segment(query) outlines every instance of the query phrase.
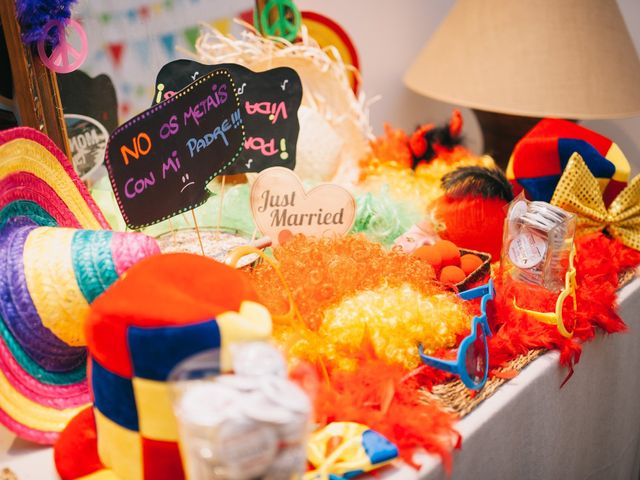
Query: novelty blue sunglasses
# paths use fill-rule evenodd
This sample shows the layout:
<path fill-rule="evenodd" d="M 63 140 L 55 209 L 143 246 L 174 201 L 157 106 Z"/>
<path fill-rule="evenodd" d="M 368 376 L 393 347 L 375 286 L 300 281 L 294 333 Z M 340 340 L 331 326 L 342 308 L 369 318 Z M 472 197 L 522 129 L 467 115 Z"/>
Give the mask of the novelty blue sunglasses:
<path fill-rule="evenodd" d="M 486 312 L 486 306 L 489 301 L 494 299 L 495 292 L 492 279 L 485 284 L 463 292 L 457 295 L 464 300 L 471 300 L 481 297 L 481 315 L 474 317 L 470 334 L 462 340 L 459 347 L 456 361 L 441 359 L 425 355 L 422 344 L 418 346 L 421 359 L 424 364 L 459 376 L 466 387 L 475 390 L 480 390 L 486 382 L 488 374 L 488 350 L 487 337 L 492 335 L 488 322 Z"/>

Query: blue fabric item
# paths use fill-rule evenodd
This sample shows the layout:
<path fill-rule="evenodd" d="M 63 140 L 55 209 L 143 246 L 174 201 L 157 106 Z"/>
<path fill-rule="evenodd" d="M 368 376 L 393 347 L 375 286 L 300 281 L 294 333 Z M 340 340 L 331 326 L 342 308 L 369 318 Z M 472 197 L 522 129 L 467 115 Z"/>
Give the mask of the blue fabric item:
<path fill-rule="evenodd" d="M 74 272 L 80 289 L 87 302 L 91 303 L 117 280 L 118 276 L 112 255 L 111 247 L 112 231 L 102 230 L 103 231 L 80 230 L 73 235 L 71 250 Z"/>
<path fill-rule="evenodd" d="M 106 369 L 92 358 L 91 361 L 90 375 L 95 407 L 106 417 L 112 421 L 123 427 L 133 431 L 139 431 L 139 424 L 132 382 L 132 380 L 113 373 Z"/>
<path fill-rule="evenodd" d="M 561 175 L 552 175 L 548 176 L 544 176 L 532 178 L 521 178 L 517 180 L 527 192 L 527 196 L 530 200 L 550 202 Z"/>
<path fill-rule="evenodd" d="M 6 205 L 0 212 L 0 229 L 5 225 L 7 221 L 13 217 L 26 217 L 30 219 L 33 224 L 41 226 L 58 226 L 57 221 L 37 203 L 27 200 L 17 200 Z"/>
<path fill-rule="evenodd" d="M 366 430 L 362 435 L 362 442 L 364 450 L 369 457 L 373 465 L 386 462 L 395 458 L 398 456 L 398 450 L 396 446 L 383 436 L 374 430 Z"/>
<path fill-rule="evenodd" d="M 178 363 L 195 354 L 208 350 L 219 348 L 222 344 L 218 325 L 215 320 L 209 320 L 201 323 L 167 327 L 129 327 L 127 335 L 134 375 L 137 377 L 160 381 L 166 381 L 170 372 Z"/>
<path fill-rule="evenodd" d="M 345 475 L 341 477 L 337 475 L 331 474 L 329 476 L 331 480 L 337 480 L 350 479 L 363 474 L 366 473 L 362 470 L 357 470 L 349 472 L 348 472 L 344 474 Z"/>
<path fill-rule="evenodd" d="M 564 171 L 569 160 L 574 152 L 578 152 L 582 157 L 592 174 L 597 178 L 612 178 L 615 172 L 615 165 L 604 157 L 590 144 L 584 140 L 565 138 L 560 138 L 558 141 L 558 150 L 562 171 Z"/>

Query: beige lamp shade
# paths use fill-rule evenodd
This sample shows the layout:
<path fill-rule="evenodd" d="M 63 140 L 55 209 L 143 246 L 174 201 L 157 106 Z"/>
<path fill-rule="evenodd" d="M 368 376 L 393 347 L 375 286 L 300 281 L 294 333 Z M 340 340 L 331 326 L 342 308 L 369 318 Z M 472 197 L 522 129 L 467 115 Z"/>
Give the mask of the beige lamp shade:
<path fill-rule="evenodd" d="M 640 61 L 615 0 L 458 0 L 448 15 L 421 52 L 404 77 L 405 84 L 417 93 L 439 100 L 487 111 L 516 115 L 538 117 L 550 116 L 579 119 L 608 118 L 640 115 Z"/>

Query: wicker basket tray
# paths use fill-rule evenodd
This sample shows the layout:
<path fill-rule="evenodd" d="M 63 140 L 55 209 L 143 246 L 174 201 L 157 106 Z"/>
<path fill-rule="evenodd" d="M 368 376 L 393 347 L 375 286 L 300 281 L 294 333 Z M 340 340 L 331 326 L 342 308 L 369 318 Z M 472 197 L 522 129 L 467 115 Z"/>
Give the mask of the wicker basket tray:
<path fill-rule="evenodd" d="M 459 250 L 461 256 L 467 254 L 473 254 L 477 256 L 482 260 L 482 264 L 475 270 L 468 275 L 463 281 L 454 285 L 459 289 L 457 290 L 461 292 L 468 289 L 476 283 L 481 280 L 489 274 L 490 270 L 491 255 L 487 253 L 460 248 Z"/>
<path fill-rule="evenodd" d="M 493 377 L 488 379 L 485 385 L 481 391 L 475 392 L 469 389 L 459 380 L 455 380 L 442 384 L 434 386 L 431 392 L 423 390 L 424 399 L 427 403 L 436 402 L 446 411 L 456 414 L 462 418 L 468 414 L 482 402 L 496 392 L 499 387 L 509 379 Z M 500 371 L 519 371 L 546 351 L 539 348 L 539 350 L 532 350 L 528 353 L 520 356 L 508 363 L 506 367 Z"/>

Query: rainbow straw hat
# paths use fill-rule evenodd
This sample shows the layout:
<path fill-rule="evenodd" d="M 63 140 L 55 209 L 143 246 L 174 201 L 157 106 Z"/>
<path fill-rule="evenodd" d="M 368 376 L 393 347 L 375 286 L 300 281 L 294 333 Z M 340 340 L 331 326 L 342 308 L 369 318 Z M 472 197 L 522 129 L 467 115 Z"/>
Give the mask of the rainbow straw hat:
<path fill-rule="evenodd" d="M 0 132 L 0 422 L 21 437 L 40 443 L 53 443 L 70 419 L 90 401 L 85 372 L 86 351 L 82 325 L 90 304 L 126 270 L 141 258 L 158 252 L 158 247 L 152 239 L 141 234 L 119 233 L 106 230 L 107 223 L 68 161 L 48 137 L 30 128 L 17 128 Z"/>
<path fill-rule="evenodd" d="M 221 368 L 225 370 L 230 366 L 229 346 L 236 342 L 268 339 L 271 334 L 271 318 L 267 309 L 256 301 L 256 295 L 244 273 L 208 258 L 192 254 L 176 253 L 159 255 L 143 260 L 131 268 L 126 275 L 92 304 L 86 324 L 86 332 L 90 361 L 90 383 L 94 405 L 74 418 L 63 432 L 55 447 L 56 467 L 62 479 L 182 480 L 184 476 L 177 440 L 177 424 L 172 410 L 168 377 L 174 367 L 191 356 L 206 351 L 219 351 Z"/>

